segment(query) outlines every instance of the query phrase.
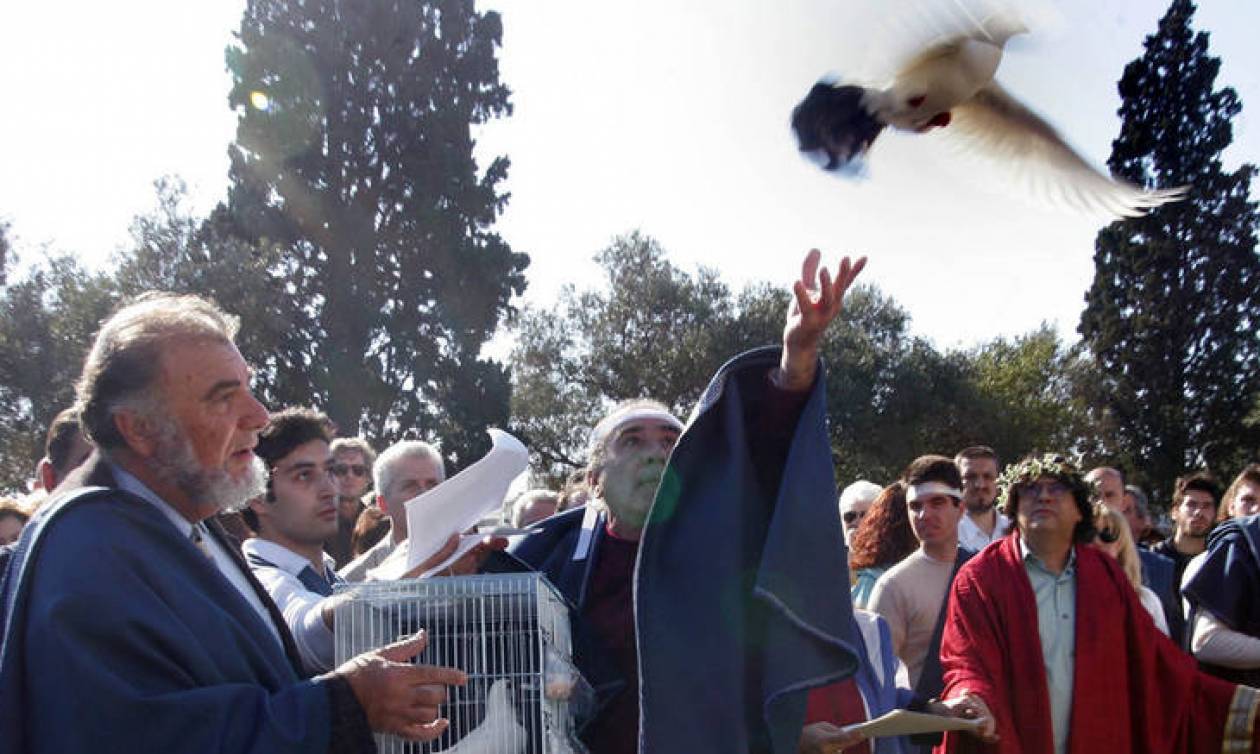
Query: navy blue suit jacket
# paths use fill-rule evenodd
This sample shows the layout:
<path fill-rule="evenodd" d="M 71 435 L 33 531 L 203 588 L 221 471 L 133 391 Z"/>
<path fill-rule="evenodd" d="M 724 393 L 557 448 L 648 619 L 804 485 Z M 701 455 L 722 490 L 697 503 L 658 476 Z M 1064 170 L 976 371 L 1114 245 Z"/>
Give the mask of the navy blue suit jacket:
<path fill-rule="evenodd" d="M 310 752 L 359 750 L 372 745 L 361 710 L 353 701 L 350 710 L 359 720 L 339 720 L 332 708 L 343 709 L 348 686 L 343 679 L 301 679 L 283 619 L 276 625 L 285 639 L 283 650 L 260 616 L 214 565 L 152 505 L 118 489 L 65 494 L 79 484 L 70 482 L 27 528 L 0 584 L 3 647 L 0 651 L 0 737 L 6 752 Z M 84 486 L 114 487 L 107 465 L 93 457 L 76 480 Z M 263 592 L 263 604 L 275 608 Z"/>
<path fill-rule="evenodd" d="M 1169 558 L 1149 550 L 1139 548 L 1138 552 L 1141 563 L 1142 584 L 1153 591 L 1160 600 L 1167 620 L 1172 640 L 1180 645 L 1183 644 L 1185 621 L 1179 598 L 1174 587 L 1175 569 L 1173 561 Z"/>
<path fill-rule="evenodd" d="M 626 681 L 610 660 L 605 646 L 596 633 L 581 617 L 586 604 L 586 594 L 600 548 L 606 536 L 606 514 L 595 508 L 582 507 L 561 513 L 530 526 L 533 533 L 517 542 L 505 553 L 492 553 L 482 568 L 484 572 L 536 571 L 544 575 L 570 604 L 571 634 L 575 664 L 596 693 L 596 713 L 626 687 Z M 591 516 L 589 531 L 590 541 L 581 557 L 573 558 L 582 534 L 584 518 L 589 512 Z"/>

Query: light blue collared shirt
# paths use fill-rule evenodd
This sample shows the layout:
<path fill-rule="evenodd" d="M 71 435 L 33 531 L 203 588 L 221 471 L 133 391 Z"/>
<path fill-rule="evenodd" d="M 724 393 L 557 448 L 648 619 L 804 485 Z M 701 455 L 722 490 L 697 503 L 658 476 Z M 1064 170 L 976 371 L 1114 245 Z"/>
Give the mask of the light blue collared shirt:
<path fill-rule="evenodd" d="M 202 540 L 208 546 L 215 564 L 220 572 L 258 614 L 277 642 L 283 646 L 279 631 L 272 620 L 270 614 L 237 563 L 215 538 L 205 533 Z M 192 546 L 191 537 L 194 525 L 172 506 L 155 493 L 137 478 L 112 462 L 110 468 L 120 489 L 137 496 L 154 506 L 174 525 L 176 529 Z"/>
<path fill-rule="evenodd" d="M 288 624 L 304 664 L 312 673 L 320 673 L 333 669 L 335 656 L 334 633 L 323 620 L 324 596 L 310 590 L 303 584 L 298 575 L 304 568 L 313 568 L 308 560 L 277 543 L 257 538 L 251 538 L 242 543 L 242 549 L 248 559 L 251 554 L 270 564 L 262 565 L 249 558 L 254 574 L 270 595 Z M 325 571 L 333 571 L 335 565 L 332 558 L 324 554 Z"/>
<path fill-rule="evenodd" d="M 1024 565 L 1029 578 L 1036 602 L 1039 635 L 1047 679 L 1054 744 L 1056 754 L 1066 754 L 1073 696 L 1075 632 L 1076 560 L 1075 546 L 1071 548 L 1063 573 L 1055 574 L 1046 568 L 1042 560 L 1030 551 L 1021 536 L 1019 542 Z"/>

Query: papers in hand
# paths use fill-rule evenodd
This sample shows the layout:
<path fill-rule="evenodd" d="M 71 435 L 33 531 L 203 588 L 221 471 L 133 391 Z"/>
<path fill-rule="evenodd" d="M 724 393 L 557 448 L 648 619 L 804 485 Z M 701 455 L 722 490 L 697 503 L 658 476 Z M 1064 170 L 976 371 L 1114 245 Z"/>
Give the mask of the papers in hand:
<path fill-rule="evenodd" d="M 498 429 L 489 429 L 493 447 L 485 456 L 442 484 L 406 502 L 408 537 L 384 562 L 370 573 L 370 579 L 396 579 L 428 560 L 445 544 L 452 534 L 464 532 L 475 526 L 485 515 L 501 507 L 509 486 L 528 467 L 528 450 L 516 438 Z M 477 544 L 484 534 L 462 536 L 455 555 L 423 574 L 430 575 L 445 568 Z"/>
<path fill-rule="evenodd" d="M 985 719 L 967 719 L 914 712 L 898 709 L 872 720 L 843 727 L 844 731 L 859 731 L 867 738 L 887 737 L 951 731 L 975 731 L 983 725 Z"/>
<path fill-rule="evenodd" d="M 400 579 L 412 569 L 409 565 L 409 543 L 405 540 L 396 547 L 392 553 L 375 568 L 366 571 L 366 581 L 383 581 Z M 447 558 L 438 564 L 419 574 L 417 578 L 427 578 L 439 574 L 462 557 L 485 538 L 485 534 L 461 535 L 457 549 Z"/>

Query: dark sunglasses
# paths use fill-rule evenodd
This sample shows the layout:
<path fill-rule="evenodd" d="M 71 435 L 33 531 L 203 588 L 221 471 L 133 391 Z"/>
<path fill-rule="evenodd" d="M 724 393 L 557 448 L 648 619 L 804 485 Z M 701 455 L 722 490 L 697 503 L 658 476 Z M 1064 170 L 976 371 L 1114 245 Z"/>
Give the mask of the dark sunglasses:
<path fill-rule="evenodd" d="M 366 477 L 368 473 L 368 467 L 361 464 L 334 464 L 331 469 L 333 474 L 338 477 L 343 477 L 351 473 L 357 477 Z"/>
<path fill-rule="evenodd" d="M 1108 528 L 1097 531 L 1097 537 L 1101 542 L 1109 544 L 1115 543 L 1120 537 L 1119 532 L 1113 529 Z"/>
<path fill-rule="evenodd" d="M 859 520 L 865 516 L 865 512 L 851 511 L 846 511 L 842 517 L 844 523 L 851 524 Z"/>
<path fill-rule="evenodd" d="M 1070 488 L 1062 482 L 1058 481 L 1041 483 L 1026 483 L 1020 484 L 1015 487 L 1017 497 L 1025 499 L 1035 499 L 1041 496 L 1043 490 L 1051 497 L 1058 497 L 1066 493 L 1070 492 Z"/>

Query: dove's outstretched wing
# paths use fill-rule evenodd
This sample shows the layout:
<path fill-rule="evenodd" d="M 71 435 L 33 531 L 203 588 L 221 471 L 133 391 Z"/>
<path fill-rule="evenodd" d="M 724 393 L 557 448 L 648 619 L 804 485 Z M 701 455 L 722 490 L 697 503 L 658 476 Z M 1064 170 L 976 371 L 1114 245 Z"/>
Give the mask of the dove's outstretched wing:
<path fill-rule="evenodd" d="M 1011 0 L 884 0 L 880 2 L 854 3 L 851 17 L 845 23 L 846 49 L 866 50 L 865 55 L 851 68 L 845 69 L 845 80 L 883 88 L 889 85 L 906 69 L 920 63 L 924 55 L 958 40 L 973 39 L 1002 47 L 1010 36 L 1028 31 L 1020 10 Z"/>
<path fill-rule="evenodd" d="M 1050 124 L 1015 99 L 995 83 L 991 83 L 970 100 L 951 111 L 952 120 L 949 126 L 941 131 L 942 135 L 971 150 L 1027 186 L 1033 193 L 1051 204 L 1068 206 L 1077 210 L 1120 217 L 1139 216 L 1149 209 L 1184 196 L 1185 189 L 1147 190 L 1108 177 L 1091 166 L 1069 146 Z"/>

